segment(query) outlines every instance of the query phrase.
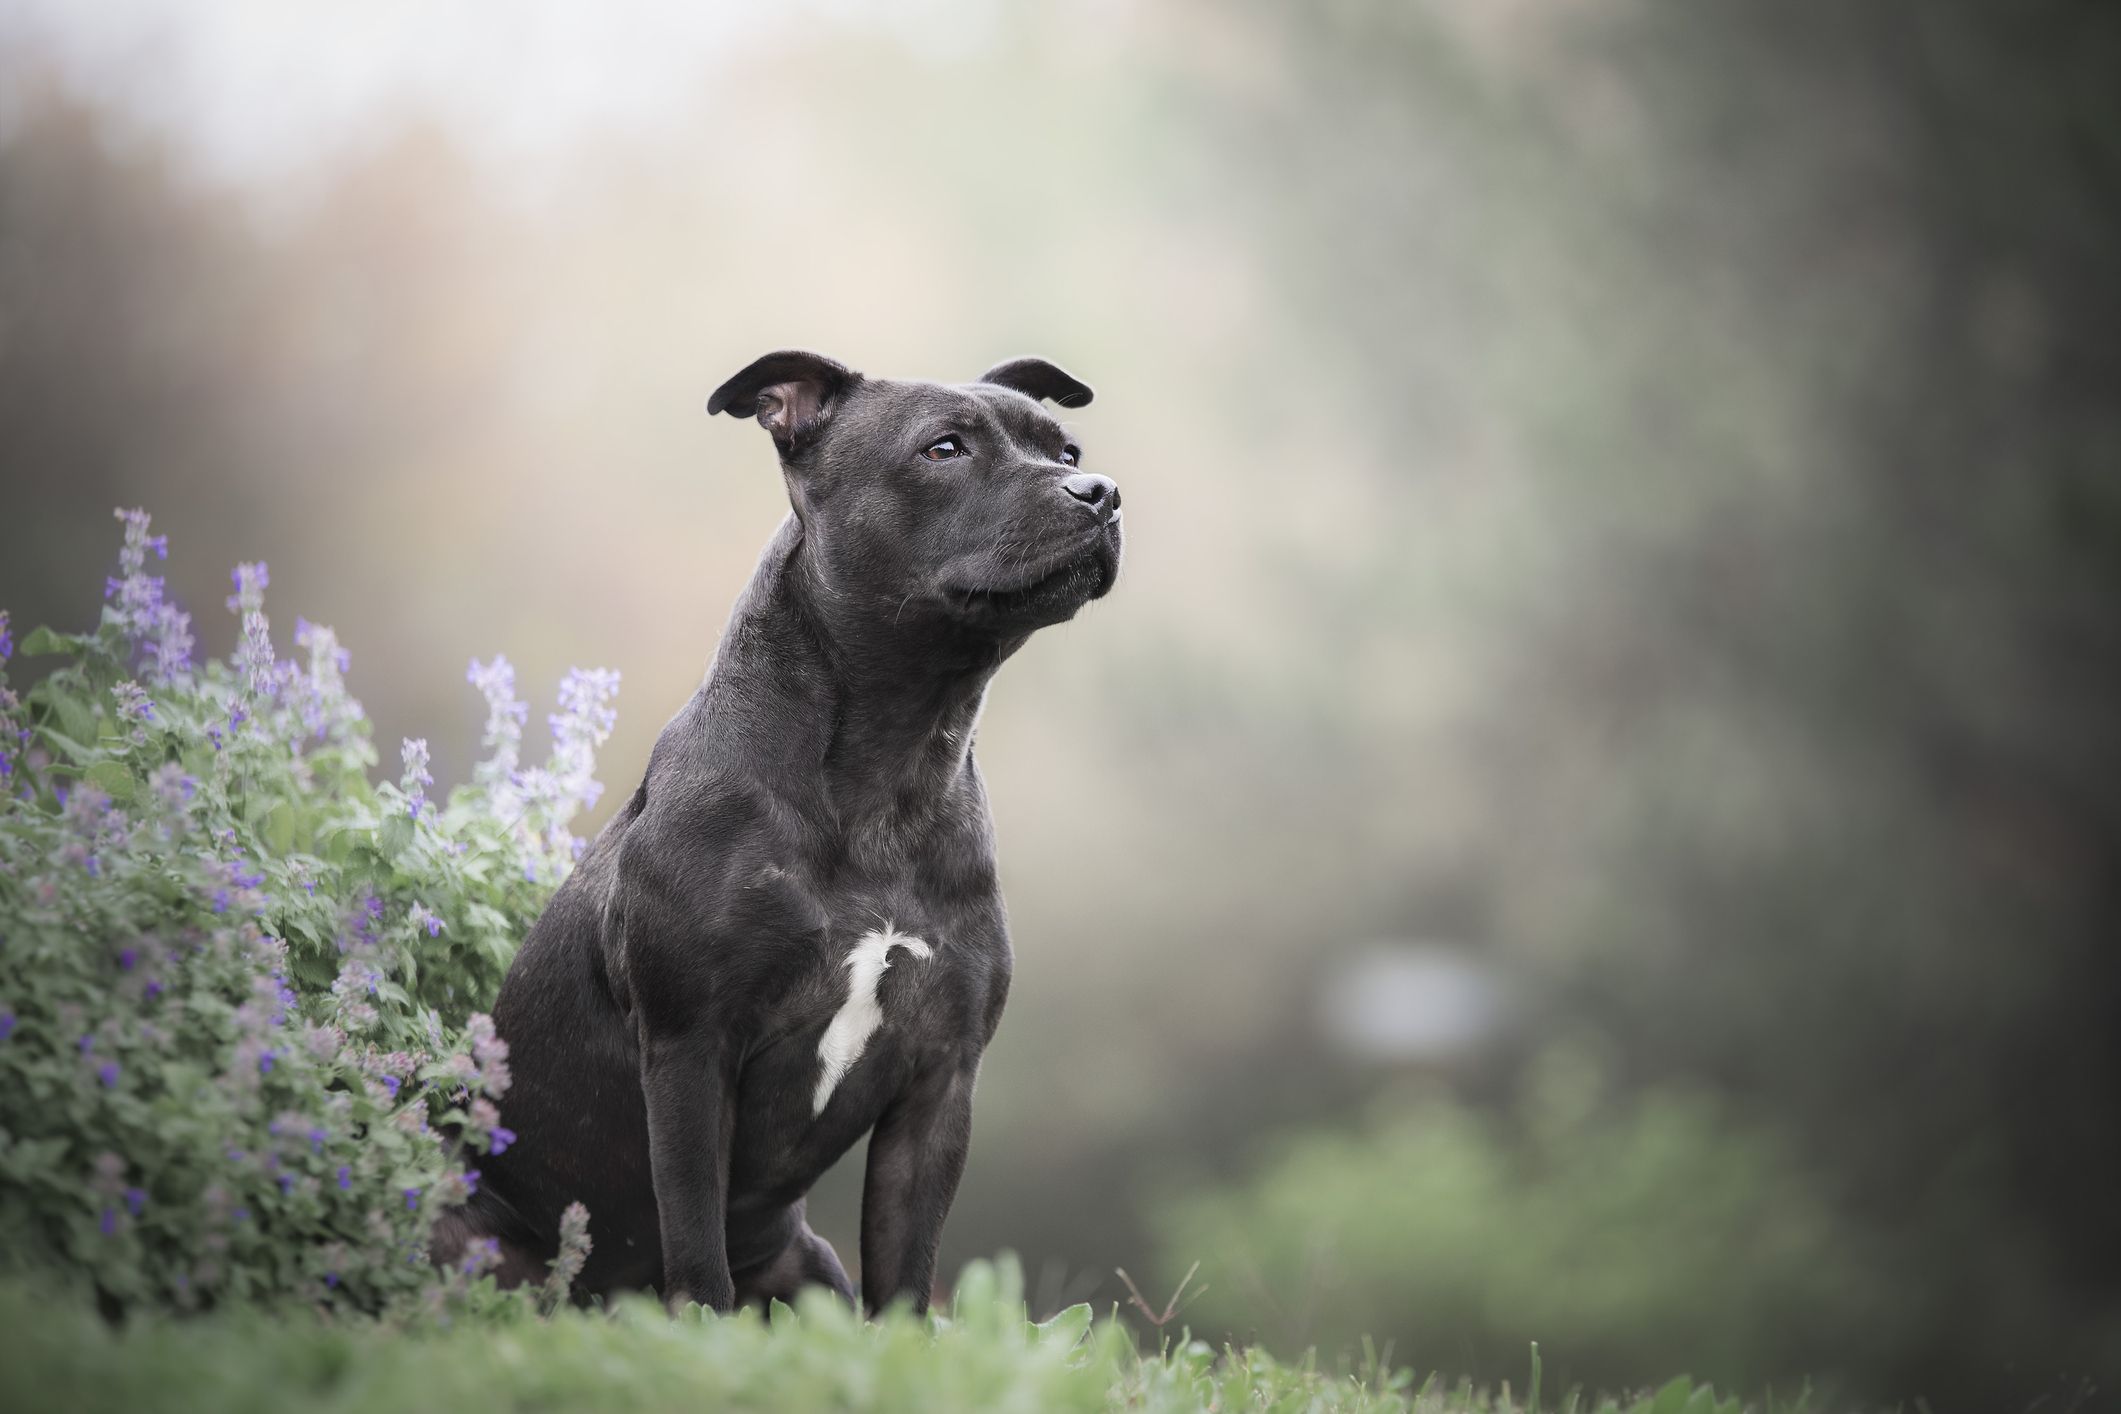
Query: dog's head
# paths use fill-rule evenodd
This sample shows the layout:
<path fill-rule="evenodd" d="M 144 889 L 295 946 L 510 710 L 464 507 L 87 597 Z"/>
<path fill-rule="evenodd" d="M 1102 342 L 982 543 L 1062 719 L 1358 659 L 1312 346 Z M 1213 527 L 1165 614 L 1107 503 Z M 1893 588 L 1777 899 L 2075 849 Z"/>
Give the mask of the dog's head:
<path fill-rule="evenodd" d="M 827 357 L 784 350 L 758 359 L 714 391 L 707 410 L 757 419 L 773 437 L 813 571 L 838 603 L 907 624 L 933 619 L 1006 639 L 1068 618 L 1113 587 L 1121 554 L 1120 494 L 1114 482 L 1086 467 L 1079 441 L 1044 405 L 1078 408 L 1091 402 L 1092 390 L 1045 359 L 1007 360 L 967 385 L 868 378 Z"/>

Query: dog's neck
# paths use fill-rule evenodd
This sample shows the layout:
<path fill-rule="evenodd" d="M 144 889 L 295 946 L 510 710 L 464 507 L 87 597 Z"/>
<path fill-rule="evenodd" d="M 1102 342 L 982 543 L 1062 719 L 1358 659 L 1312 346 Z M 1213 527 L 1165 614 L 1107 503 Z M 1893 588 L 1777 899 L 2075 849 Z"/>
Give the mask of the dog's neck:
<path fill-rule="evenodd" d="M 720 708 L 741 716 L 750 730 L 775 733 L 784 741 L 790 766 L 808 765 L 821 774 L 817 783 L 841 808 L 864 813 L 870 804 L 896 813 L 920 806 L 961 784 L 971 758 L 973 737 L 988 685 L 1001 662 L 1023 642 L 984 638 L 927 616 L 896 614 L 834 594 L 810 564 L 801 525 L 792 515 L 770 543 L 729 624 L 713 668 Z"/>

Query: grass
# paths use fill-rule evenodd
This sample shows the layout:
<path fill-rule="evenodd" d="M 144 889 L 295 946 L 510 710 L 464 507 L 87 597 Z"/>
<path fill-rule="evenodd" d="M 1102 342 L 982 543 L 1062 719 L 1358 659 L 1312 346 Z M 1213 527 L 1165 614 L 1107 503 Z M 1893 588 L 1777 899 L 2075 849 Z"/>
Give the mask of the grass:
<path fill-rule="evenodd" d="M 923 1320 L 901 1313 L 867 1324 L 827 1297 L 778 1310 L 771 1324 L 753 1314 L 718 1320 L 693 1310 L 673 1321 L 644 1299 L 541 1319 L 515 1308 L 476 1316 L 463 1312 L 398 1324 L 250 1310 L 189 1319 L 150 1317 L 114 1329 L 85 1307 L 19 1281 L 0 1284 L 0 1366 L 8 1407 L 89 1411 L 197 1410 L 223 1414 L 278 1411 L 599 1411 L 856 1409 L 942 1411 L 1400 1411 L 1510 1414 L 1535 1409 L 1592 1414 L 1738 1414 L 1739 1410 L 1818 1411 L 1807 1402 L 1747 1406 L 1680 1378 L 1654 1392 L 1622 1398 L 1540 1395 L 1536 1349 L 1522 1396 L 1397 1371 L 1376 1358 L 1341 1372 L 1276 1360 L 1259 1349 L 1216 1349 L 1182 1337 L 1141 1353 L 1124 1327 L 1079 1305 L 1040 1325 L 1026 1320 L 1017 1268 L 1006 1260 L 967 1268 L 949 1319 Z"/>

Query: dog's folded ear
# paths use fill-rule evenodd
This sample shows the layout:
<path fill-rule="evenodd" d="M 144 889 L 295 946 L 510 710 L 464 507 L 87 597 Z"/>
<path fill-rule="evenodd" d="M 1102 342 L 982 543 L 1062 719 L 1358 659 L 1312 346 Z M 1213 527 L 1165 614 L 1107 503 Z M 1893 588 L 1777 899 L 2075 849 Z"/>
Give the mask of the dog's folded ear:
<path fill-rule="evenodd" d="M 862 376 L 829 357 L 802 350 L 780 350 L 760 357 L 722 384 L 710 397 L 706 408 L 711 415 L 726 412 L 737 417 L 756 417 L 784 452 L 792 451 L 827 421 L 841 395 Z"/>
<path fill-rule="evenodd" d="M 1093 397 L 1093 389 L 1049 361 L 1034 357 L 1021 357 L 1008 360 L 991 368 L 976 381 L 1010 388 L 1036 399 L 1050 400 L 1064 408 L 1078 408 L 1089 404 Z"/>

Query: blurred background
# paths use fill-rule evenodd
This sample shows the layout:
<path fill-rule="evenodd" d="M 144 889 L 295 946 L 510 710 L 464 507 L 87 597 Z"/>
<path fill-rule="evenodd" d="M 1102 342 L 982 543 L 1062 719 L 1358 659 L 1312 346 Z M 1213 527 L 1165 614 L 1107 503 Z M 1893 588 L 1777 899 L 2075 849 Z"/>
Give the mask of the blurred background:
<path fill-rule="evenodd" d="M 338 628 L 387 759 L 403 734 L 427 735 L 445 785 L 469 771 L 482 715 L 466 660 L 507 653 L 541 713 L 570 663 L 623 670 L 605 810 L 630 790 L 785 505 L 766 437 L 702 410 L 709 389 L 765 349 L 809 345 L 873 373 L 961 380 L 1013 353 L 1051 356 L 1100 390 L 1073 425 L 1129 499 L 1130 563 L 1114 597 L 1035 641 L 998 681 L 981 734 L 1020 962 L 1010 1012 L 982 1077 L 974 1154 L 944 1256 L 1021 1251 L 1041 1305 L 1124 1300 L 1123 1266 L 1157 1307 L 1199 1262 L 1172 1328 L 1346 1353 L 1367 1334 L 1423 1368 L 1521 1379 L 1531 1338 L 1561 1381 L 1818 1380 L 1945 1409 L 2068 1407 L 2121 1368 L 2121 719 L 2121 10 L 2063 0 L 1725 3 L 1196 0 L 718 6 L 0 0 L 0 599 L 20 628 L 92 624 L 126 504 L 171 534 L 170 582 L 223 653 L 228 566 L 266 558 L 281 633 L 298 613 Z M 851 1254 L 858 1163 L 818 1195 L 818 1226 Z"/>

